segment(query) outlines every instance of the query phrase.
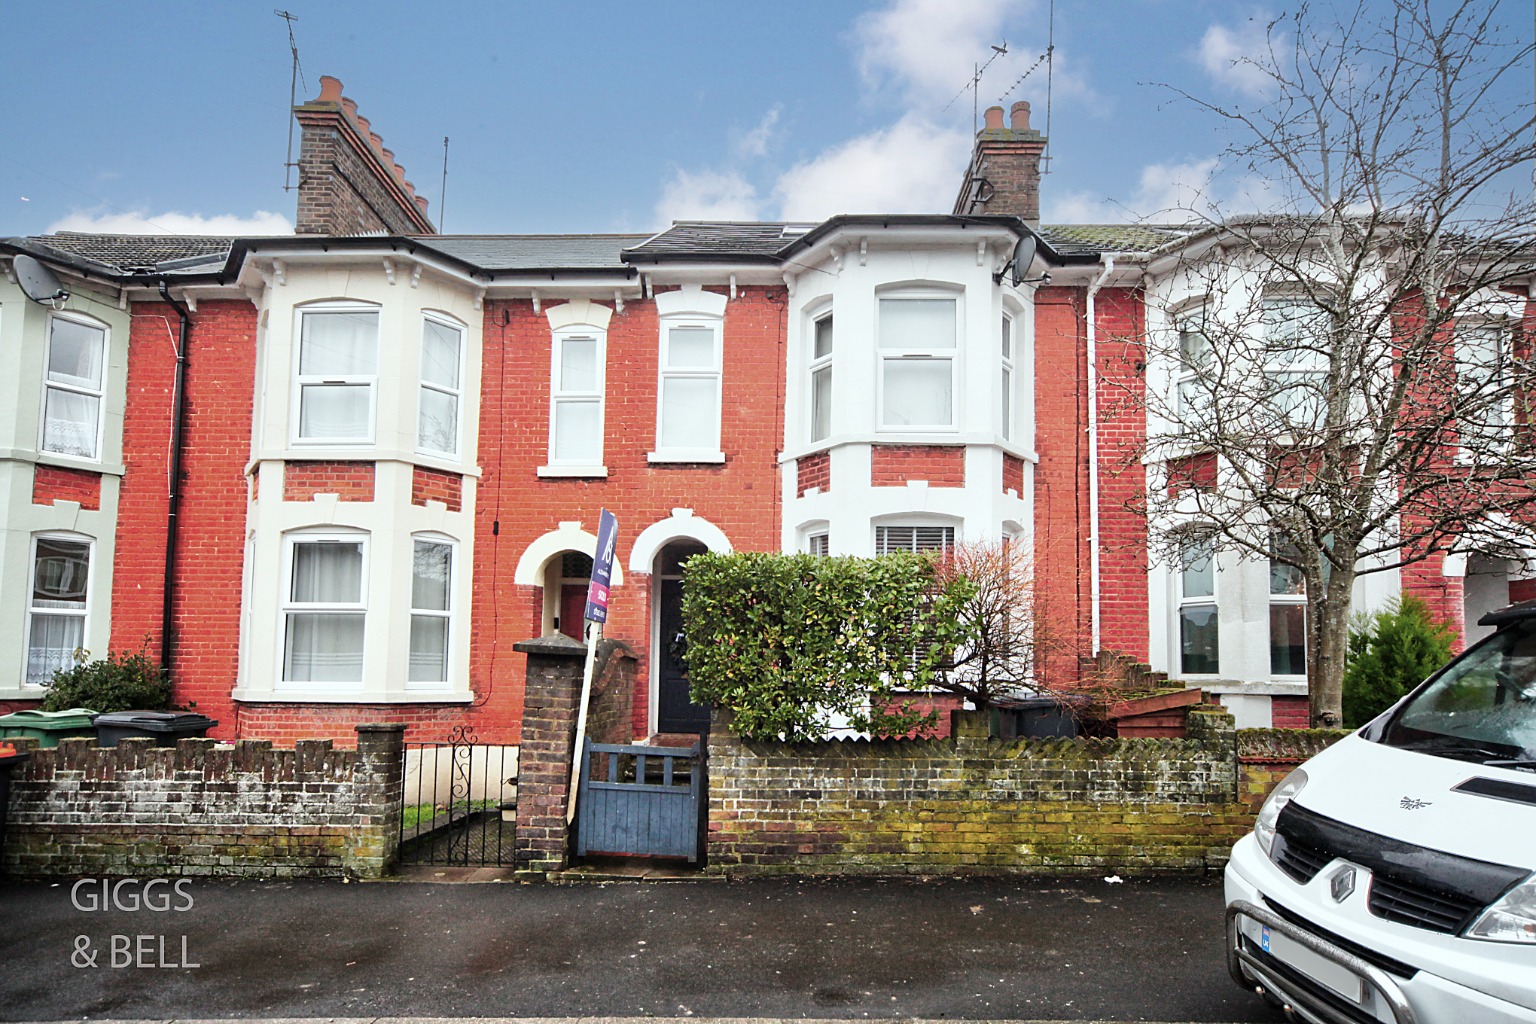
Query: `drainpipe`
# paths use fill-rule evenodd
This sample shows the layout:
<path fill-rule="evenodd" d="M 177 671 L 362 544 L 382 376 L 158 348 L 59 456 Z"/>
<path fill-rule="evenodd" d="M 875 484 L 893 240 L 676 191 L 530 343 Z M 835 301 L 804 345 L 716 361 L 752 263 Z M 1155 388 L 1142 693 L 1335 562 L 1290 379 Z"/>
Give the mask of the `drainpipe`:
<path fill-rule="evenodd" d="M 1101 648 L 1101 569 L 1098 414 L 1096 354 L 1097 350 L 1096 295 L 1113 271 L 1117 254 L 1105 253 L 1099 258 L 1104 269 L 1089 287 L 1086 298 L 1086 347 L 1088 406 L 1088 464 L 1090 503 L 1090 538 L 1091 634 L 1092 652 L 1097 657 Z"/>
<path fill-rule="evenodd" d="M 160 297 L 177 311 L 180 321 L 173 386 L 173 409 L 169 442 L 170 458 L 167 510 L 167 532 L 165 554 L 165 580 L 163 590 L 162 633 L 160 663 L 163 670 L 170 672 L 173 644 L 172 615 L 176 581 L 175 570 L 177 544 L 182 456 L 182 439 L 185 421 L 185 375 L 187 363 L 187 348 L 191 331 L 190 316 L 186 306 L 171 297 L 167 283 L 163 279 L 158 282 Z"/>

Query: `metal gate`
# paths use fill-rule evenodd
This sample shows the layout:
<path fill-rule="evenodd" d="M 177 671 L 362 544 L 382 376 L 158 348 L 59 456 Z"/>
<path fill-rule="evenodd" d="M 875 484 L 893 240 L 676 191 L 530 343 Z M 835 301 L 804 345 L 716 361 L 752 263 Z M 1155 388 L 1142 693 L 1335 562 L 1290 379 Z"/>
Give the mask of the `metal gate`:
<path fill-rule="evenodd" d="M 456 726 L 445 743 L 407 743 L 404 755 L 399 861 L 402 866 L 426 864 L 468 866 L 510 865 L 514 863 L 517 786 L 517 747 L 478 744 L 472 727 Z"/>
<path fill-rule="evenodd" d="M 702 863 L 704 848 L 704 753 L 700 742 L 688 748 L 593 743 L 587 739 L 582 752 L 576 854 L 613 853 L 685 858 L 691 863 Z"/>

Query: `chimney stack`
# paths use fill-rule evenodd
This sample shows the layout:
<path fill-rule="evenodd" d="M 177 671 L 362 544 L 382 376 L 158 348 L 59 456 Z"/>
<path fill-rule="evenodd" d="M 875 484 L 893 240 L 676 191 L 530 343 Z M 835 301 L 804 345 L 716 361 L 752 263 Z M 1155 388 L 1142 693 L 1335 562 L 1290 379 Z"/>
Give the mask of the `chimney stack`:
<path fill-rule="evenodd" d="M 1030 104 L 1019 100 L 1013 104 L 1009 116 L 1009 127 L 1004 127 L 1004 109 L 999 105 L 985 110 L 983 128 L 977 133 L 974 151 L 953 210 L 956 214 L 999 214 L 1017 216 L 1036 228 L 1040 221 L 1039 195 L 1042 157 L 1046 142 L 1045 136 L 1030 127 Z"/>
<path fill-rule="evenodd" d="M 299 165 L 299 195 L 296 231 L 301 234 L 351 235 L 362 234 L 435 234 L 436 230 L 427 216 L 424 202 L 417 201 L 401 167 L 366 118 L 357 115 L 357 103 L 344 95 L 342 83 L 332 76 L 320 76 L 321 91 L 318 97 L 293 109 L 302 131 Z"/>

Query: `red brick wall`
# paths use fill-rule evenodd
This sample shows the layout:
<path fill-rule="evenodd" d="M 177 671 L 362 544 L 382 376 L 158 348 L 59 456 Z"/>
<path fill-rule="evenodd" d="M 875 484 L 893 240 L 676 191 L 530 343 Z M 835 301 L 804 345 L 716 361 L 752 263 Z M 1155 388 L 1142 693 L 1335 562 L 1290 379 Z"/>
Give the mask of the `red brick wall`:
<path fill-rule="evenodd" d="M 821 452 L 805 456 L 797 460 L 797 494 L 803 497 L 811 488 L 819 488 L 822 493 L 830 492 L 830 452 Z"/>
<path fill-rule="evenodd" d="M 471 681 L 480 705 L 476 713 L 515 728 L 520 714 L 525 659 L 511 645 L 540 633 L 542 601 L 537 587 L 517 588 L 512 581 L 517 562 L 530 543 L 568 519 L 595 533 L 600 508 L 612 510 L 619 522 L 618 559 L 624 567 L 624 585 L 614 588 L 606 636 L 626 642 L 639 654 L 634 715 L 636 732 L 644 731 L 648 713 L 650 576 L 629 573 L 628 560 L 634 540 L 643 529 L 670 516 L 673 507 L 687 507 L 723 531 L 737 550 L 778 550 L 780 538 L 779 471 L 776 461 L 783 433 L 784 290 L 743 288 L 725 310 L 722 442 L 724 465 L 651 465 L 645 460 L 655 441 L 659 331 L 654 305 L 632 300 L 611 318 L 607 338 L 604 461 L 607 479 L 540 479 L 535 470 L 548 459 L 549 325 L 526 301 L 488 301 L 485 306 L 483 379 L 480 424 L 482 477 L 478 486 Z"/>
<path fill-rule="evenodd" d="M 83 509 L 100 510 L 101 475 L 95 472 L 42 465 L 34 465 L 32 504 L 49 505 L 55 500 L 77 501 Z"/>
<path fill-rule="evenodd" d="M 1309 698 L 1305 696 L 1273 696 L 1271 700 L 1271 718 L 1273 728 L 1294 729 L 1305 729 L 1310 728 Z"/>
<path fill-rule="evenodd" d="M 1080 643 L 1087 654 L 1090 629 L 1088 480 L 1085 435 L 1087 412 L 1085 379 L 1084 289 L 1048 285 L 1036 292 L 1036 446 L 1041 458 L 1035 470 L 1035 557 L 1036 615 L 1042 626 L 1065 640 L 1067 647 Z M 1078 662 L 1075 652 L 1051 650 L 1044 659 L 1044 677 L 1048 685 L 1069 685 L 1078 678 Z"/>
<path fill-rule="evenodd" d="M 439 471 L 414 466 L 412 484 L 412 504 L 425 506 L 429 500 L 436 500 L 444 503 L 449 511 L 456 512 L 462 511 L 462 475 Z"/>
<path fill-rule="evenodd" d="M 221 721 L 211 735 L 225 739 L 235 735 L 234 709 L 229 695 L 236 679 L 247 497 L 246 464 L 250 456 L 255 365 L 255 312 L 246 301 L 203 301 L 193 319 L 186 383 L 187 419 L 185 434 L 172 655 L 173 699 Z M 166 342 L 167 324 L 176 329 L 176 312 L 162 302 L 136 305 L 130 337 L 127 408 L 124 429 L 124 475 L 119 508 L 117 558 L 114 568 L 111 646 L 136 649 L 147 636 L 158 653 L 163 595 L 168 453 L 174 356 Z"/>
<path fill-rule="evenodd" d="M 1518 603 L 1531 600 L 1536 600 L 1536 580 L 1509 580 L 1509 596 L 1511 603 Z"/>
<path fill-rule="evenodd" d="M 1144 378 L 1142 370 L 1146 363 L 1144 296 L 1139 289 L 1105 288 L 1097 294 L 1097 340 L 1099 433 L 1100 631 L 1101 647 L 1145 662 L 1148 657 L 1148 559 L 1144 513 L 1146 478 L 1141 456 L 1145 434 Z"/>
<path fill-rule="evenodd" d="M 965 450 L 963 446 L 951 445 L 873 445 L 871 451 L 871 486 L 903 486 L 910 480 L 926 480 L 932 487 L 963 487 L 965 483 Z"/>
<path fill-rule="evenodd" d="M 370 461 L 304 461 L 284 463 L 284 500 L 292 502 L 310 501 L 317 493 L 337 494 L 342 501 L 370 502 L 374 500 L 375 482 L 375 464 Z"/>
<path fill-rule="evenodd" d="M 407 725 L 405 737 L 409 742 L 447 742 L 451 729 L 460 724 L 476 725 L 475 709 L 457 705 L 344 704 L 247 704 L 238 705 L 232 712 L 240 737 L 271 740 L 276 747 L 292 746 L 298 739 L 329 739 L 338 747 L 356 747 L 356 725 L 371 722 L 398 723 Z M 505 734 L 493 731 L 483 734 L 477 730 L 474 741 L 482 743 L 510 742 Z"/>
<path fill-rule="evenodd" d="M 1020 496 L 1024 496 L 1025 466 L 1024 460 L 1010 455 L 1004 455 L 1002 486 L 1004 494 L 1011 490 Z"/>

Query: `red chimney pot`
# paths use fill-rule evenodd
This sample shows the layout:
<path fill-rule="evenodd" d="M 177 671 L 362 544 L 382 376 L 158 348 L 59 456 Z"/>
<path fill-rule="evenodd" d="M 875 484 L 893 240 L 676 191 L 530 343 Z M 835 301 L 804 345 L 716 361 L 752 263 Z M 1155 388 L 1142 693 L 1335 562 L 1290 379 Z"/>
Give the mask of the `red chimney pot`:
<path fill-rule="evenodd" d="M 985 129 L 1001 129 L 1003 126 L 1003 108 L 1000 106 L 991 106 L 986 109 L 984 113 L 984 125 Z"/>
<path fill-rule="evenodd" d="M 1011 126 L 1013 130 L 1030 130 L 1030 103 L 1021 100 L 1014 103 L 1011 109 Z"/>
<path fill-rule="evenodd" d="M 321 92 L 314 102 L 342 102 L 342 96 L 343 84 L 339 79 L 326 75 L 320 76 Z"/>

